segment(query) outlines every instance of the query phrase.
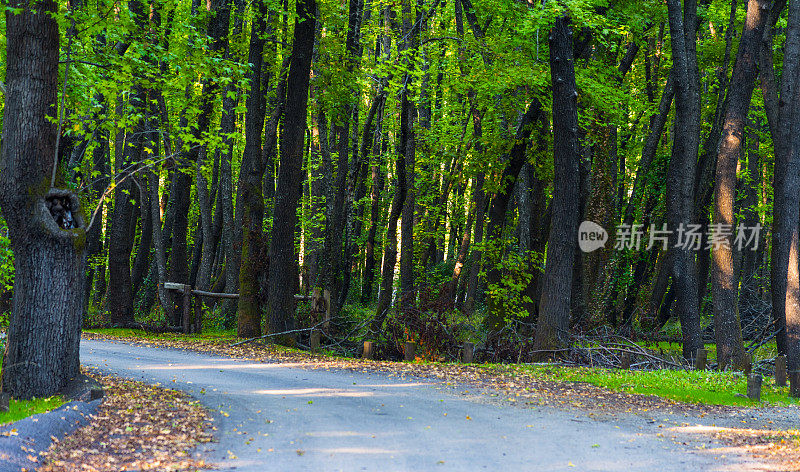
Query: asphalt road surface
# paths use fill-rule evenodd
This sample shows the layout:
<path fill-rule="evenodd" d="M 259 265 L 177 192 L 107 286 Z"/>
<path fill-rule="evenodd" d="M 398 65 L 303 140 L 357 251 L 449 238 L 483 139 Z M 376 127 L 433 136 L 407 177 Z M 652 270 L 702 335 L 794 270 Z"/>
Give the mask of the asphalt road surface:
<path fill-rule="evenodd" d="M 738 450 L 726 450 L 703 435 L 691 434 L 684 417 L 660 426 L 658 421 L 635 414 L 597 421 L 583 413 L 547 408 L 523 408 L 482 400 L 482 395 L 463 395 L 464 388 L 455 389 L 422 379 L 412 380 L 340 370 L 311 369 L 287 363 L 265 364 L 172 349 L 159 349 L 119 342 L 83 340 L 81 347 L 82 363 L 105 372 L 187 391 L 215 413 L 218 440 L 207 448 L 208 459 L 221 470 L 242 471 L 511 471 L 680 471 L 769 470 Z M 682 427 L 672 427 L 682 420 Z"/>

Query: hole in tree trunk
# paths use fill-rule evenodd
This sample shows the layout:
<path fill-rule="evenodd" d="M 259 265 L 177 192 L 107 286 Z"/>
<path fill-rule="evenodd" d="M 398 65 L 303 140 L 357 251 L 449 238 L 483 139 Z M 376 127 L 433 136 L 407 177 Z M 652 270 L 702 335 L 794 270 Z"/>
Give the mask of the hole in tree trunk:
<path fill-rule="evenodd" d="M 46 196 L 45 201 L 46 206 L 52 217 L 56 223 L 60 228 L 65 230 L 77 228 L 80 224 L 76 217 L 76 200 L 73 195 L 67 192 L 52 192 Z"/>

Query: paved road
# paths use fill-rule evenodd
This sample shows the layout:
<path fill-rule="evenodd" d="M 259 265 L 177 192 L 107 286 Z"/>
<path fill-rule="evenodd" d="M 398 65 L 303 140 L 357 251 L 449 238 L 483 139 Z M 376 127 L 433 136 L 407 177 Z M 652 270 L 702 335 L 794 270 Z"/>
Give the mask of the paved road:
<path fill-rule="evenodd" d="M 81 347 L 82 364 L 127 377 L 185 390 L 216 412 L 219 442 L 212 445 L 208 458 L 222 470 L 243 471 L 511 471 L 678 471 L 763 470 L 758 463 L 733 451 L 712 450 L 715 445 L 706 439 L 695 440 L 634 415 L 629 418 L 599 421 L 580 414 L 551 409 L 526 409 L 483 402 L 461 396 L 462 391 L 419 380 L 402 380 L 384 375 L 302 368 L 296 365 L 257 363 L 178 350 L 164 350 L 116 342 L 83 340 Z M 667 438 L 677 433 L 679 444 Z"/>

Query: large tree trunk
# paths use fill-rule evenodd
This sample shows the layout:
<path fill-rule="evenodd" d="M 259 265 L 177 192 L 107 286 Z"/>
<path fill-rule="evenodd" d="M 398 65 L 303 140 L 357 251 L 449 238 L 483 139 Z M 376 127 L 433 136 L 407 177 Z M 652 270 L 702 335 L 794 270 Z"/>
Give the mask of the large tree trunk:
<path fill-rule="evenodd" d="M 128 326 L 134 324 L 133 299 L 133 291 L 131 273 L 131 254 L 133 249 L 136 224 L 135 205 L 131 200 L 136 192 L 133 182 L 135 177 L 131 175 L 129 171 L 123 171 L 119 177 L 120 181 L 115 189 L 115 194 L 113 216 L 109 233 L 108 264 L 109 280 L 105 302 L 105 307 L 108 314 L 108 321 L 115 326 Z M 136 126 L 136 131 L 131 133 L 124 146 L 123 168 L 128 166 L 140 160 L 142 126 Z M 141 91 L 135 92 L 138 109 L 141 105 Z"/>
<path fill-rule="evenodd" d="M 667 0 L 671 39 L 672 37 L 675 86 L 675 134 L 667 181 L 667 217 L 671 234 L 670 243 L 673 282 L 677 301 L 675 308 L 679 316 L 683 338 L 683 356 L 691 359 L 703 345 L 700 326 L 699 306 L 694 249 L 688 245 L 678 247 L 680 229 L 688 230 L 690 224 L 694 223 L 694 178 L 699 145 L 700 118 L 699 85 L 696 57 L 696 0 L 686 0 L 684 13 L 681 9 L 680 0 Z"/>
<path fill-rule="evenodd" d="M 551 78 L 553 86 L 553 102 L 552 107 L 554 138 L 554 184 L 552 206 L 552 217 L 538 321 L 534 343 L 534 350 L 546 352 L 557 348 L 563 341 L 567 332 L 570 317 L 572 274 L 576 248 L 579 213 L 579 158 L 577 98 L 573 57 L 572 30 L 569 17 L 565 15 L 556 19 L 549 38 L 550 48 Z"/>
<path fill-rule="evenodd" d="M 59 35 L 55 3 L 48 0 L 37 2 L 34 11 L 29 3 L 14 0 L 8 6 L 21 9 L 19 13 L 6 13 L 7 41 L 5 111 L 0 169 L 0 206 L 9 228 L 9 235 L 15 256 L 15 286 L 6 347 L 2 364 L 2 392 L 17 398 L 46 397 L 55 394 L 79 373 L 79 347 L 81 320 L 85 309 L 83 287 L 86 282 L 84 245 L 86 230 L 78 198 L 69 192 L 49 188 L 56 146 L 56 127 L 49 117 L 56 116 L 59 50 Z M 61 201 L 62 211 L 51 214 L 56 198 Z"/>
<path fill-rule="evenodd" d="M 780 101 L 785 104 L 779 108 L 777 123 L 784 129 L 780 135 L 772 137 L 776 145 L 774 177 L 774 202 L 771 284 L 774 317 L 786 324 L 776 326 L 780 330 L 785 330 L 785 348 L 790 376 L 792 396 L 800 395 L 800 344 L 800 278 L 798 272 L 798 225 L 800 218 L 800 95 L 797 90 L 800 80 L 800 1 L 790 1 L 786 37 L 783 73 Z M 783 139 L 783 145 L 776 144 Z"/>
<path fill-rule="evenodd" d="M 270 261 L 268 286 L 269 290 L 269 332 L 275 333 L 293 329 L 295 321 L 294 289 L 297 283 L 298 270 L 294 236 L 297 223 L 297 211 L 300 195 L 301 169 L 306 119 L 310 69 L 314 39 L 316 7 L 316 0 L 298 0 L 296 8 L 297 20 L 295 27 L 291 63 L 287 80 L 287 95 L 282 133 L 281 154 L 269 257 Z"/>
<path fill-rule="evenodd" d="M 722 138 L 719 147 L 716 166 L 714 223 L 732 229 L 725 239 L 725 243 L 714 248 L 713 255 L 712 282 L 714 319 L 718 363 L 722 369 L 733 362 L 739 367 L 744 367 L 744 348 L 736 300 L 738 285 L 738 277 L 734 270 L 733 249 L 734 240 L 733 235 L 737 178 L 736 171 L 741 154 L 750 103 L 758 72 L 758 55 L 762 36 L 768 15 L 769 0 L 748 0 L 747 17 L 743 30 L 732 78 Z M 749 251 L 753 248 L 741 248 Z"/>

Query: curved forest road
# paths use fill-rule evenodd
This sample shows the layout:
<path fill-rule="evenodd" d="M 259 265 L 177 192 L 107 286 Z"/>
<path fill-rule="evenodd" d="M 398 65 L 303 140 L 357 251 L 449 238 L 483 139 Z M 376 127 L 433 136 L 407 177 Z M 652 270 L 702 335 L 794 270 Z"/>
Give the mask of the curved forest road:
<path fill-rule="evenodd" d="M 768 470 L 766 466 L 738 451 L 723 448 L 706 437 L 660 429 L 658 422 L 668 419 L 659 416 L 657 421 L 632 414 L 597 420 L 584 413 L 547 408 L 524 408 L 505 406 L 460 395 L 462 391 L 422 379 L 413 380 L 347 371 L 301 368 L 296 365 L 259 363 L 172 349 L 159 349 L 119 342 L 82 340 L 81 363 L 113 374 L 185 390 L 215 412 L 217 442 L 207 446 L 208 460 L 227 471 L 511 471 L 681 471 Z M 674 421 L 696 422 L 681 415 Z"/>

